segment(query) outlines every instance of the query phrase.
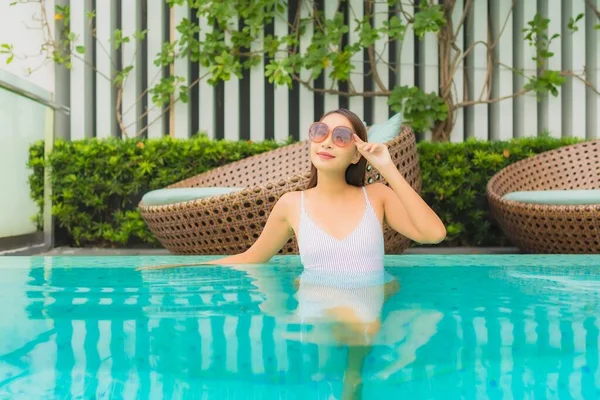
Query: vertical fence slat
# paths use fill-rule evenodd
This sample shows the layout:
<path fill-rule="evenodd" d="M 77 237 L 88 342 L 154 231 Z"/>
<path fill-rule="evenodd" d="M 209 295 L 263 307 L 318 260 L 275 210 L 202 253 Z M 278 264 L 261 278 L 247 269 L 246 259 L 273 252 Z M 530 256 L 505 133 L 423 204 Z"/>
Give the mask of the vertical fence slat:
<path fill-rule="evenodd" d="M 276 141 L 284 141 L 288 139 L 290 135 L 288 123 L 289 113 L 289 108 L 288 106 L 289 100 L 288 96 L 289 90 L 287 86 L 276 85 L 274 89 L 274 137 Z M 275 19 L 274 26 L 274 34 L 279 37 L 287 35 L 288 33 L 287 19 L 289 10 L 286 9 L 282 14 L 282 15 Z M 281 47 L 279 52 L 275 56 L 276 59 L 281 59 L 286 56 L 284 54 L 285 48 Z"/>
<path fill-rule="evenodd" d="M 116 26 L 116 4 L 113 2 L 107 2 L 101 7 L 97 7 L 96 13 L 96 108 L 94 111 L 96 114 L 96 136 L 99 138 L 105 138 L 113 136 L 117 136 L 117 130 L 115 106 L 116 102 L 116 92 L 113 83 L 116 59 L 116 52 L 113 43 L 112 36 Z"/>
<path fill-rule="evenodd" d="M 230 79 L 224 83 L 224 96 L 223 107 L 226 107 L 224 126 L 224 139 L 235 141 L 240 139 L 240 115 L 239 98 L 240 94 L 239 85 L 239 78 L 232 74 Z M 233 17 L 229 22 L 230 26 L 237 27 L 239 26 L 237 17 Z M 228 33 L 225 35 L 227 43 L 231 43 L 231 34 Z"/>
<path fill-rule="evenodd" d="M 257 66 L 253 67 L 250 72 L 250 94 L 251 98 L 250 105 L 250 139 L 255 142 L 264 140 L 266 132 L 265 129 L 265 115 L 264 111 L 265 101 L 265 90 L 264 67 L 264 57 L 260 57 L 260 61 Z M 259 37 L 258 44 L 253 41 L 251 49 L 254 51 L 261 47 L 264 39 L 264 32 L 262 29 L 259 33 Z"/>
<path fill-rule="evenodd" d="M 594 10 L 590 7 L 586 7 L 586 64 L 588 71 L 588 79 L 596 91 L 600 91 L 600 29 L 595 29 L 596 25 L 600 24 L 600 19 L 595 15 Z M 600 95 L 589 87 L 586 92 L 586 117 L 587 121 L 586 134 L 588 139 L 596 139 L 600 137 Z M 595 5 L 596 9 L 600 9 L 600 0 L 595 0 Z"/>
<path fill-rule="evenodd" d="M 147 68 L 148 74 L 147 85 L 149 89 L 159 83 L 164 76 L 164 71 L 163 67 L 154 65 L 154 61 L 156 57 L 161 51 L 162 45 L 165 41 L 165 34 L 163 28 L 165 16 L 163 2 L 151 2 L 148 2 L 148 16 L 147 20 L 148 32 L 147 36 L 148 44 L 148 53 Z M 147 132 L 148 138 L 159 138 L 164 135 L 165 119 L 163 109 L 152 102 L 151 95 L 148 95 L 148 120 L 149 126 Z"/>
<path fill-rule="evenodd" d="M 360 33 L 355 31 L 358 25 L 356 20 L 361 18 L 364 13 L 364 1 L 360 0 L 350 0 L 349 5 L 350 9 L 348 14 L 349 18 L 348 24 L 349 28 L 349 44 L 351 45 L 360 41 Z M 358 93 L 364 91 L 364 81 L 363 77 L 364 71 L 364 64 L 363 51 L 361 50 L 351 58 L 352 64 L 355 68 L 351 74 L 352 78 L 351 79 L 355 89 Z M 361 96 L 351 96 L 348 103 L 351 110 L 364 120 L 363 111 L 364 113 L 364 98 Z M 331 103 L 337 107 L 339 105 L 337 95 L 336 97 L 336 101 Z M 371 121 L 366 121 L 368 125 Z"/>
<path fill-rule="evenodd" d="M 487 0 L 473 0 L 471 9 L 468 15 L 468 26 L 466 32 L 467 38 L 466 45 L 467 49 L 474 46 L 467 58 L 467 64 L 468 100 L 473 101 L 481 98 L 485 99 L 489 97 L 489 89 L 486 82 L 487 68 L 487 50 L 484 44 L 475 42 L 480 42 L 487 43 L 488 30 L 487 21 L 488 9 Z M 469 106 L 468 112 L 466 112 L 466 136 L 484 140 L 488 140 L 488 118 L 487 105 L 483 104 Z"/>
<path fill-rule="evenodd" d="M 199 67 L 199 75 L 200 79 L 198 92 L 199 97 L 198 101 L 199 107 L 199 130 L 206 132 L 207 136 L 214 139 L 216 136 L 216 122 L 215 91 L 215 87 L 207 82 L 209 72 L 209 68 L 201 65 Z M 200 28 L 199 39 L 202 43 L 207 35 L 205 34 L 212 32 L 212 28 L 208 23 L 206 16 L 199 16 L 199 24 Z"/>
<path fill-rule="evenodd" d="M 563 70 L 569 70 L 578 75 L 582 74 L 584 70 L 586 58 L 585 51 L 586 47 L 585 22 L 585 17 L 577 23 L 578 31 L 572 32 L 566 28 L 570 18 L 574 19 L 580 14 L 585 12 L 585 0 L 563 0 L 563 9 L 562 44 L 564 51 L 562 53 L 562 66 Z M 584 83 L 573 77 L 567 77 L 567 80 L 563 87 L 563 94 L 564 98 L 563 107 L 562 135 L 585 138 L 586 134 L 585 130 L 586 126 L 585 118 L 586 104 L 586 88 Z"/>
<path fill-rule="evenodd" d="M 70 7 L 70 29 L 76 35 L 76 39 L 73 45 L 74 47 L 81 46 L 85 46 L 85 51 L 82 55 L 75 51 L 71 59 L 72 66 L 70 80 L 70 113 L 71 135 L 71 140 L 79 140 L 93 136 L 93 72 L 91 65 L 92 59 L 92 39 L 88 16 L 85 14 L 92 11 L 92 0 L 81 0 L 73 2 Z"/>
<path fill-rule="evenodd" d="M 523 70 L 525 77 L 516 73 L 513 79 L 513 91 L 516 92 L 522 89 L 526 83 L 526 77 L 531 76 L 535 76 L 537 72 L 536 63 L 533 57 L 535 57 L 535 48 L 529 45 L 525 40 L 525 35 L 522 30 L 527 26 L 527 22 L 533 20 L 537 10 L 537 6 L 535 2 L 530 1 L 522 2 L 522 1 L 515 4 L 513 23 L 514 63 L 514 67 L 518 70 Z M 515 98 L 513 105 L 514 124 L 513 137 L 532 136 L 538 134 L 537 101 L 536 94 L 531 92 L 522 96 Z"/>
<path fill-rule="evenodd" d="M 562 129 L 562 107 L 563 93 L 564 89 L 560 88 L 557 96 L 546 94 L 542 96 L 538 106 L 538 129 L 550 131 L 551 136 L 560 137 Z M 562 14 L 561 0 L 538 0 L 538 12 L 544 17 L 550 18 L 547 35 L 550 37 L 556 33 L 561 34 Z M 562 67 L 561 58 L 561 45 L 560 41 L 554 41 L 551 45 L 549 50 L 555 55 L 547 61 L 547 69 L 560 71 Z"/>
<path fill-rule="evenodd" d="M 55 65 L 53 74 L 54 84 L 54 102 L 68 106 L 70 103 L 70 86 L 71 70 L 68 69 L 61 65 Z M 70 136 L 71 125 L 70 116 L 63 113 L 58 112 L 54 114 L 54 130 L 56 139 L 69 140 Z M 52 22 L 49 25 L 53 36 L 56 37 L 56 32 L 62 29 L 64 20 L 56 19 L 58 13 L 57 6 L 64 7 L 68 5 L 69 0 L 53 0 L 52 3 L 47 4 L 47 14 Z"/>
<path fill-rule="evenodd" d="M 174 114 L 174 130 L 171 135 L 178 138 L 187 138 L 191 136 L 191 126 L 190 103 L 179 100 L 175 103 Z M 185 20 L 189 20 L 189 6 L 185 2 L 181 5 L 174 5 L 171 11 L 174 13 L 174 24 L 171 28 L 172 35 L 174 35 L 174 39 L 178 41 L 181 37 L 181 33 L 176 28 Z M 175 76 L 184 78 L 183 85 L 190 86 L 190 73 L 189 60 L 186 58 L 176 58 L 174 65 L 174 72 Z"/>
<path fill-rule="evenodd" d="M 378 83 L 374 79 L 372 85 L 375 90 L 382 90 L 389 89 L 389 66 L 386 64 L 389 60 L 389 48 L 386 43 L 389 37 L 385 36 L 375 42 L 374 46 L 376 65 L 376 69 L 383 88 L 379 87 Z M 373 121 L 366 121 L 370 124 L 376 124 L 385 122 L 389 117 L 389 108 L 387 104 L 387 97 L 377 96 L 372 103 L 372 108 Z M 375 2 L 373 5 L 373 25 L 377 28 L 383 26 L 384 21 L 388 20 L 388 4 L 385 2 Z"/>
<path fill-rule="evenodd" d="M 414 15 L 415 9 L 413 2 L 399 2 L 397 16 L 401 20 L 403 24 L 407 25 L 403 40 L 398 42 L 398 48 L 396 52 L 396 84 L 399 86 L 406 86 L 410 87 L 415 86 L 415 38 L 414 31 L 411 24 L 408 24 L 407 15 Z"/>
<path fill-rule="evenodd" d="M 403 86 L 407 86 L 411 87 L 415 85 L 415 61 L 414 57 L 415 53 L 415 36 L 412 24 L 408 24 L 407 15 L 414 15 L 415 8 L 413 3 L 400 3 L 402 9 L 397 14 L 398 18 L 407 26 L 404 37 L 397 52 L 397 66 L 398 70 L 397 79 L 397 84 Z"/>
<path fill-rule="evenodd" d="M 339 99 L 337 95 L 329 94 L 324 94 L 324 108 L 325 112 L 339 108 Z M 325 18 L 329 20 L 334 18 L 337 10 L 337 2 L 333 1 L 326 1 L 324 6 Z M 323 70 L 324 75 L 324 88 L 328 89 L 332 88 L 332 80 L 328 77 L 332 69 L 330 65 L 329 67 Z M 350 11 L 350 20 L 353 21 L 352 16 L 352 11 Z M 352 38 L 352 28 L 350 28 L 350 35 Z M 352 110 L 352 102 L 350 107 Z M 321 116 L 315 116 L 317 118 Z M 360 60 L 362 63 L 362 58 Z M 362 0 L 359 2 L 362 3 Z"/>
<path fill-rule="evenodd" d="M 299 94 L 299 128 L 298 126 L 300 140 L 305 140 L 308 136 L 308 128 L 314 120 L 314 95 L 312 91 L 300 83 Z M 302 55 L 307 54 L 307 49 L 311 42 L 314 30 L 313 24 L 308 24 L 304 33 L 300 38 L 300 50 Z M 313 13 L 311 2 L 302 2 L 301 14 L 302 18 L 309 18 Z M 311 72 L 307 70 L 302 70 L 299 77 L 304 81 L 309 80 L 311 76 Z"/>
<path fill-rule="evenodd" d="M 453 31 L 456 36 L 456 45 L 461 52 L 463 51 L 464 33 L 464 20 L 461 25 L 464 8 L 463 0 L 458 0 L 455 4 L 452 16 L 453 27 Z M 450 141 L 455 142 L 462 142 L 464 139 L 464 109 L 459 107 L 454 113 L 454 125 L 450 137 Z M 451 90 L 455 97 L 455 102 L 462 102 L 464 98 L 464 62 L 460 61 L 454 75 L 454 88 Z M 456 53 L 455 49 L 450 51 L 451 59 L 455 58 Z"/>
<path fill-rule="evenodd" d="M 141 71 L 141 60 L 140 41 L 133 37 L 136 32 L 140 31 L 141 24 L 140 21 L 141 15 L 140 0 L 128 0 L 122 2 L 121 24 L 123 37 L 129 37 L 132 39 L 127 43 L 123 43 L 122 48 L 122 69 L 132 66 L 133 68 L 125 80 L 123 85 L 122 106 L 121 104 L 123 123 L 126 130 L 127 136 L 132 137 L 140 130 L 141 124 L 140 116 L 142 108 L 140 96 L 142 92 Z"/>
<path fill-rule="evenodd" d="M 496 42 L 493 52 L 493 71 L 492 94 L 492 98 L 502 98 L 513 94 L 513 71 L 510 69 L 513 64 L 513 40 L 512 36 L 513 26 L 513 17 L 512 2 L 508 2 L 503 0 L 492 0 L 490 13 L 492 16 L 491 21 L 492 43 Z M 489 138 L 492 140 L 506 140 L 513 136 L 513 100 L 509 98 L 490 105 L 490 129 Z"/>
<path fill-rule="evenodd" d="M 426 93 L 432 93 L 439 94 L 439 63 L 438 59 L 439 55 L 438 44 L 438 39 L 436 34 L 431 32 L 426 34 L 417 44 L 419 47 L 419 87 Z M 431 131 L 428 130 L 424 136 L 424 140 L 431 140 Z"/>

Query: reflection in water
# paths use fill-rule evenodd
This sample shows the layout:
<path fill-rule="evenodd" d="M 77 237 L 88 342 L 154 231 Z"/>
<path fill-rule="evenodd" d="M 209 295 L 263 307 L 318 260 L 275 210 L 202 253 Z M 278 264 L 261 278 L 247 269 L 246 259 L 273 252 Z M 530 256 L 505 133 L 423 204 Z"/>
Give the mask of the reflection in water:
<path fill-rule="evenodd" d="M 331 380 L 328 369 L 331 364 L 337 367 L 341 364 L 333 352 L 331 345 L 347 345 L 346 365 L 343 369 L 343 383 L 341 399 L 359 398 L 362 392 L 363 372 L 365 361 L 372 349 L 374 339 L 379 332 L 381 325 L 381 313 L 384 302 L 398 290 L 398 280 L 383 271 L 360 273 L 342 273 L 305 270 L 296 281 L 298 306 L 294 314 L 300 321 L 302 325 L 301 331 L 296 333 L 295 338 L 303 343 L 316 343 L 318 347 L 318 371 L 312 375 L 313 380 Z M 294 338 L 286 331 L 283 336 L 288 339 Z"/>
<path fill-rule="evenodd" d="M 118 267 L 123 260 L 97 262 L 77 268 L 34 264 L 31 268 L 2 268 L 0 326 L 0 398 L 196 398 L 201 393 L 211 398 L 326 398 L 332 392 L 338 397 L 342 392 L 345 372 L 352 363 L 351 350 L 363 347 L 366 351 L 357 357 L 363 379 L 363 398 L 598 398 L 600 383 L 598 360 L 600 294 L 592 289 L 600 282 L 598 269 L 525 270 L 518 267 L 448 267 L 390 268 L 382 281 L 364 279 L 355 287 L 340 284 L 351 282 L 351 276 L 329 282 L 323 277 L 304 273 L 299 266 L 206 267 L 140 272 L 135 270 L 128 259 L 125 268 Z M 400 290 L 385 290 L 391 282 L 401 282 Z M 330 291 L 323 289 L 328 283 L 339 285 Z"/>

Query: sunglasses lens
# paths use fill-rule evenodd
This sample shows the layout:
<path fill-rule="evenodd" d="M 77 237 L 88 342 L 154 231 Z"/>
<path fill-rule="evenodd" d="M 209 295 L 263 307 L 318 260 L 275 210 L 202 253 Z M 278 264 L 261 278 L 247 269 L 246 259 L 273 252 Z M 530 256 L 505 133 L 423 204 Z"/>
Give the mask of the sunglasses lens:
<path fill-rule="evenodd" d="M 317 142 L 323 141 L 327 136 L 328 132 L 328 127 L 327 125 L 323 123 L 318 122 L 313 124 L 312 124 L 310 128 L 309 129 L 309 137 L 312 141 Z"/>
<path fill-rule="evenodd" d="M 349 146 L 352 142 L 352 132 L 349 128 L 343 127 L 338 127 L 334 129 L 333 136 L 333 142 L 337 145 L 341 147 Z"/>

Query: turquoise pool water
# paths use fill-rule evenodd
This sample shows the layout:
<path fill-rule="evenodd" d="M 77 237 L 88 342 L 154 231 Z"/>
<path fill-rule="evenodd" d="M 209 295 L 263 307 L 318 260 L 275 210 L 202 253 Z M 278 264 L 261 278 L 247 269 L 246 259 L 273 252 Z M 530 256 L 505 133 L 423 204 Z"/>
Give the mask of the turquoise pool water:
<path fill-rule="evenodd" d="M 265 266 L 193 267 L 139 272 L 139 266 L 205 261 L 205 257 L 0 257 L 0 399 L 338 399 L 348 387 L 361 392 L 364 399 L 593 399 L 600 398 L 600 372 L 598 364 L 600 333 L 600 258 L 595 256 L 424 256 L 404 255 L 386 257 L 386 276 L 316 276 L 304 273 L 297 257 L 277 257 Z M 361 366 L 362 386 L 347 385 L 357 364 Z"/>

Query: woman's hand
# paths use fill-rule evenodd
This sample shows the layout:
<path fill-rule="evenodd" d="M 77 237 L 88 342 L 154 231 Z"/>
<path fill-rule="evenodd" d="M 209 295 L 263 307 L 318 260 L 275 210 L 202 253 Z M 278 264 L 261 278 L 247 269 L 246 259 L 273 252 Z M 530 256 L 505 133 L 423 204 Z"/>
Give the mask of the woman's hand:
<path fill-rule="evenodd" d="M 380 170 L 390 165 L 393 165 L 389 151 L 385 144 L 377 143 L 369 143 L 365 142 L 359 137 L 355 134 L 353 134 L 357 149 L 368 162 L 374 167 L 378 170 Z"/>

